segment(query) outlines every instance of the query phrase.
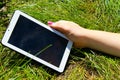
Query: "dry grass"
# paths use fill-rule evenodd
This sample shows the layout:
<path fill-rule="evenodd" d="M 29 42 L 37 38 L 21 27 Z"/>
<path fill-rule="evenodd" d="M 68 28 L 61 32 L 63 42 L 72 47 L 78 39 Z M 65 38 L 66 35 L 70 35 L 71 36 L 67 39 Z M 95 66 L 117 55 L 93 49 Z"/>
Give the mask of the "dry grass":
<path fill-rule="evenodd" d="M 28 62 L 29 60 L 30 59 L 13 51 L 0 44 L 0 79 L 3 80 L 119 80 L 120 78 L 120 59 L 116 57 L 110 56 L 100 52 L 88 49 L 73 49 L 71 52 L 65 71 L 61 74 L 58 73 L 44 66 L 33 61 Z M 45 23 L 49 20 L 52 21 L 56 21 L 61 19 L 73 21 L 86 28 L 93 29 L 103 30 L 107 31 L 118 32 L 120 31 L 120 22 L 119 24 L 120 18 L 120 0 L 115 0 L 117 1 L 111 0 L 10 0 L 5 6 L 6 8 L 1 11 L 0 12 L 0 19 L 1 17 L 0 24 L 0 39 L 1 39 L 9 22 L 9 20 L 14 11 L 14 10 L 18 10 L 18 9 L 24 12 Z M 3 3 L 0 3 L 0 7 L 2 4 Z M 1 10 L 2 6 L 0 9 Z"/>

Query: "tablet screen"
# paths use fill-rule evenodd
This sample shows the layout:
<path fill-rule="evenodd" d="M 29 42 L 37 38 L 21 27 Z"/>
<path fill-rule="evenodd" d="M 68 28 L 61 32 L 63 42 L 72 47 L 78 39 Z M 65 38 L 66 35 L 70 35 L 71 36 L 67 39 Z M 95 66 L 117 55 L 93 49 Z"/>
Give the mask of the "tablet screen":
<path fill-rule="evenodd" d="M 38 24 L 28 19 L 21 15 L 20 15 L 18 20 L 12 33 L 8 42 L 9 43 L 29 53 L 36 56 L 41 59 L 56 66 L 57 67 L 59 67 L 60 63 L 64 53 L 66 47 L 68 43 L 68 40 L 60 36 L 55 33 L 54 33 Z"/>

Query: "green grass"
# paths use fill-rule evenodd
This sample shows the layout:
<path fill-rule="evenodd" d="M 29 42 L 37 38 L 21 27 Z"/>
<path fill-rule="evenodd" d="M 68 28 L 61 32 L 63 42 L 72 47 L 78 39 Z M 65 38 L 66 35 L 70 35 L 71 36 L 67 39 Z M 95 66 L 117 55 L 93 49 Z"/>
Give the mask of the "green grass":
<path fill-rule="evenodd" d="M 66 68 L 64 72 L 60 74 L 34 61 L 33 61 L 26 57 L 18 53 L 11 50 L 4 46 L 0 43 L 0 80 L 119 80 L 120 78 L 120 59 L 116 57 L 105 55 L 104 53 L 93 50 L 87 49 L 72 49 Z M 6 7 L 7 5 L 7 11 L 4 11 L 0 12 L 0 40 L 1 40 L 4 33 L 11 17 L 15 9 L 16 10 L 20 10 L 41 21 L 45 23 L 50 20 L 50 21 L 67 20 L 73 21 L 86 28 L 90 29 L 94 29 L 107 31 L 116 32 L 120 32 L 120 0 L 12 0 L 7 2 Z M 2 3 L 0 3 L 1 7 Z"/>

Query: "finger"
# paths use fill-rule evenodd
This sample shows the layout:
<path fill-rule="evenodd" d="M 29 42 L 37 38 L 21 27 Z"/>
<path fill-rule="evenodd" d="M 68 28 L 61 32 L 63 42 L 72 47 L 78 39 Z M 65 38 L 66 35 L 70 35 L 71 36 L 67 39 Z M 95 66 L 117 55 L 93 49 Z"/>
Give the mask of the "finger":
<path fill-rule="evenodd" d="M 48 21 L 48 25 L 52 28 L 58 31 L 59 31 L 64 34 L 68 33 L 68 31 L 67 31 L 65 26 L 61 25 L 63 23 L 56 22 Z"/>
<path fill-rule="evenodd" d="M 48 25 L 50 26 L 55 22 L 50 21 L 48 21 Z"/>

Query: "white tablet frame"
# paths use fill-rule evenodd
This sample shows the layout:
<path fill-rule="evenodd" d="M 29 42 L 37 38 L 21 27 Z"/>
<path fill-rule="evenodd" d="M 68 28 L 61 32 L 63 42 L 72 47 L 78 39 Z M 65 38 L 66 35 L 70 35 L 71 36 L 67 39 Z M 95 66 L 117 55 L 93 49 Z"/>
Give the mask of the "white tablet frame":
<path fill-rule="evenodd" d="M 2 40 L 2 44 L 20 53 L 32 59 L 38 61 L 36 62 L 40 62 L 40 63 L 45 65 L 59 72 L 63 72 L 68 59 L 68 57 L 70 53 L 70 51 L 72 47 L 73 42 L 66 37 L 64 35 L 57 31 L 53 29 L 39 21 L 24 13 L 18 10 L 16 10 L 13 16 L 7 29 Z M 19 48 L 14 46 L 15 45 L 13 45 L 9 43 L 8 42 L 14 28 L 18 20 L 20 15 L 21 15 L 27 18 L 28 19 L 29 19 L 38 24 L 55 33 L 64 38 L 68 40 L 68 43 L 63 55 L 63 58 L 61 60 L 60 66 L 58 67 L 55 66 L 37 57 Z"/>

